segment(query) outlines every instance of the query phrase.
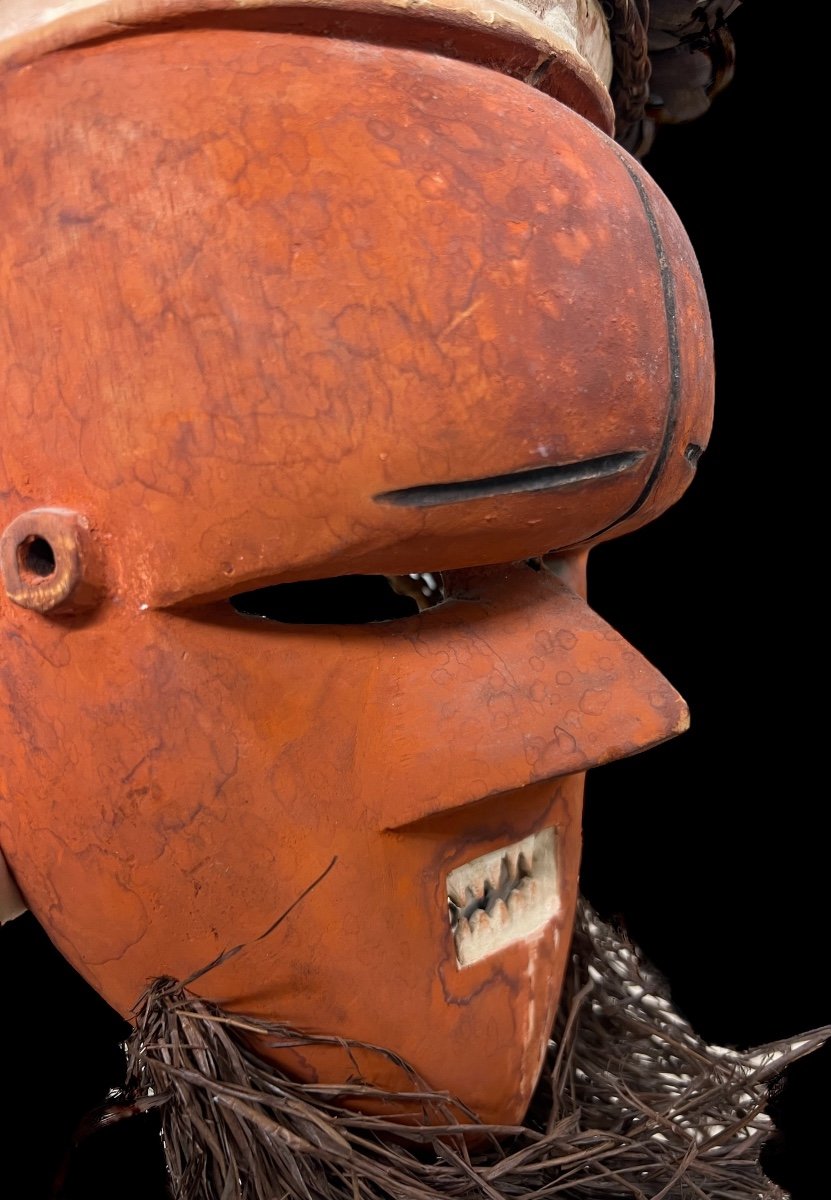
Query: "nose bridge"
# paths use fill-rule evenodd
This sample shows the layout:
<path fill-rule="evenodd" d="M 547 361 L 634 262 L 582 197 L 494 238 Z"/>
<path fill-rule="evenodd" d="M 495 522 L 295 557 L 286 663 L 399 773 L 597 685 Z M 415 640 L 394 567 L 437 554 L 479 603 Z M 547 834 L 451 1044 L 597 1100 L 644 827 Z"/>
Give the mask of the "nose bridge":
<path fill-rule="evenodd" d="M 365 713 L 363 745 L 359 758 L 362 790 L 373 822 L 380 828 L 392 828 L 536 782 L 580 771 L 649 747 L 687 728 L 687 707 L 661 674 L 561 581 L 548 573 L 517 565 L 487 572 L 465 574 L 452 599 L 420 620 L 417 633 L 399 637 L 391 627 Z"/>

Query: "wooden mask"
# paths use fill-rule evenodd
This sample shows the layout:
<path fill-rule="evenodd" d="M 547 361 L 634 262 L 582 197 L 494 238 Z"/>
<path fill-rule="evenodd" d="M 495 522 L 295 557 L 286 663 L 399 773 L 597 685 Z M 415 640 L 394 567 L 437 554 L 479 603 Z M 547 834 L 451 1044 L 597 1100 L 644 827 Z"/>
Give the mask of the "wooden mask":
<path fill-rule="evenodd" d="M 583 772 L 656 743 L 685 728 L 686 708 L 671 686 L 585 604 L 586 550 L 654 518 L 685 489 L 709 432 L 713 365 L 706 304 L 694 256 L 676 215 L 647 175 L 589 119 L 504 70 L 382 39 L 287 31 L 275 20 L 201 15 L 166 25 L 96 28 L 46 55 L 16 39 L 0 77 L 4 193 L 0 362 L 4 383 L 0 473 L 0 637 L 0 844 L 23 897 L 69 961 L 125 1015 L 151 976 L 185 977 L 233 944 L 251 944 L 196 986 L 227 1007 L 389 1047 L 488 1121 L 519 1120 L 535 1084 L 564 973 L 577 890 Z M 355 1067 L 335 1049 L 285 1063 L 305 1078 L 344 1079 Z M 368 1053 L 359 1066 L 374 1083 L 405 1086 L 390 1060 Z M 255 939 L 318 880 L 271 937 Z"/>

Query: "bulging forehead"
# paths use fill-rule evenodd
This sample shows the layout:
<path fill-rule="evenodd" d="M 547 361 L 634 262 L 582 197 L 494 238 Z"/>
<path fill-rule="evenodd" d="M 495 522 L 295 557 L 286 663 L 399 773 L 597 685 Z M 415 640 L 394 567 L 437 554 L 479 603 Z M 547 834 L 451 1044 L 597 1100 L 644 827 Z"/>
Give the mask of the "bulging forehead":
<path fill-rule="evenodd" d="M 554 101 L 496 72 L 409 51 L 308 38 L 203 29 L 133 37 L 44 58 L 0 83 L 5 192 L 0 353 L 6 396 L 1 458 L 4 524 L 24 508 L 52 503 L 83 511 L 107 545 L 118 587 L 143 603 L 165 605 L 236 591 L 244 583 L 360 571 L 416 571 L 508 561 L 598 539 L 646 519 L 679 495 L 691 474 L 689 448 L 707 442 L 711 399 L 709 325 L 697 267 L 680 225 L 661 194 L 601 133 Z"/>

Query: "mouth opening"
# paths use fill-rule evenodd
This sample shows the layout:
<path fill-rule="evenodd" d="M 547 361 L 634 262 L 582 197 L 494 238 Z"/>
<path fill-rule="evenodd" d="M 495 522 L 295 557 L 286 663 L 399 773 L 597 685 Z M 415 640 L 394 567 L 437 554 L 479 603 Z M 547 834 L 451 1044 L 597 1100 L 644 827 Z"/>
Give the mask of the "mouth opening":
<path fill-rule="evenodd" d="M 281 623 L 311 625 L 357 625 L 408 618 L 439 604 L 446 598 L 441 574 L 425 572 L 406 575 L 352 575 L 316 580 L 287 583 L 252 590 L 232 596 L 229 602 L 236 612 L 246 616 Z"/>
<path fill-rule="evenodd" d="M 505 848 L 484 855 L 454 869 L 447 875 L 448 915 L 459 966 L 467 966 L 536 933 L 558 913 L 559 895 L 556 856 L 556 832 L 553 826 Z"/>

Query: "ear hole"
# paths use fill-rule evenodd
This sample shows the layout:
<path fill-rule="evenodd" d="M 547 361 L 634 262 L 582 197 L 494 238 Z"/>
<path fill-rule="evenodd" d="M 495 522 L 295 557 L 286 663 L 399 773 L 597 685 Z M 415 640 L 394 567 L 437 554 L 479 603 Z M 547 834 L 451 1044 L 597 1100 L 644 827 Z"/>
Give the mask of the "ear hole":
<path fill-rule="evenodd" d="M 54 573 L 56 568 L 56 557 L 52 546 L 46 538 L 35 534 L 28 537 L 22 541 L 18 547 L 18 560 L 21 578 L 40 579 L 46 579 Z"/>
<path fill-rule="evenodd" d="M 90 534 L 89 522 L 84 516 L 70 509 L 42 507 L 28 510 L 15 517 L 0 535 L 0 582 L 9 600 L 20 607 L 43 615 L 70 616 L 97 606 L 105 594 L 105 580 L 97 546 Z"/>

